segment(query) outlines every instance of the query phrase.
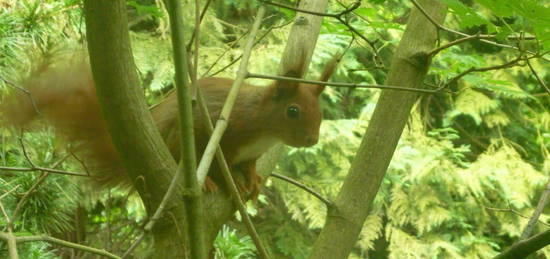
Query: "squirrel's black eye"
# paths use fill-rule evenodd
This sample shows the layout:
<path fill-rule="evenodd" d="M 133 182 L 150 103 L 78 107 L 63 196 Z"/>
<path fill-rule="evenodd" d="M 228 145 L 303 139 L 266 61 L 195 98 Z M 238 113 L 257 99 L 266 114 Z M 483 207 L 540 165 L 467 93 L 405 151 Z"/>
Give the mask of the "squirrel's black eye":
<path fill-rule="evenodd" d="M 293 105 L 287 108 L 287 116 L 290 118 L 298 118 L 299 116 L 300 111 L 298 107 Z"/>

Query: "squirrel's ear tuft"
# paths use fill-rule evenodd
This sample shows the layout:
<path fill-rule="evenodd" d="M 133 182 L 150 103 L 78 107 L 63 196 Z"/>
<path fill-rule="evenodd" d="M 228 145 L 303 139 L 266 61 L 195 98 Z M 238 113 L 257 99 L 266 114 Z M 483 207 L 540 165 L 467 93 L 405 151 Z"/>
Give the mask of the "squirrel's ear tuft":
<path fill-rule="evenodd" d="M 282 81 L 278 81 L 275 83 L 276 91 L 275 98 L 279 98 L 287 96 L 291 96 L 295 94 L 297 88 L 298 88 L 299 84 L 298 82 Z M 294 71 L 289 71 L 283 75 L 286 77 L 292 77 L 299 78 L 298 74 Z"/>
<path fill-rule="evenodd" d="M 334 55 L 334 56 L 325 66 L 321 75 L 319 79 L 319 81 L 327 82 L 334 73 L 336 70 L 339 63 L 343 56 L 342 54 L 338 53 Z"/>
<path fill-rule="evenodd" d="M 335 72 L 340 61 L 343 55 L 344 54 L 337 53 L 339 54 L 335 54 L 333 58 L 326 64 L 320 77 L 319 76 L 319 81 L 326 82 L 327 82 L 334 73 Z M 314 91 L 315 94 L 320 95 L 325 88 L 325 85 L 317 85 Z"/>

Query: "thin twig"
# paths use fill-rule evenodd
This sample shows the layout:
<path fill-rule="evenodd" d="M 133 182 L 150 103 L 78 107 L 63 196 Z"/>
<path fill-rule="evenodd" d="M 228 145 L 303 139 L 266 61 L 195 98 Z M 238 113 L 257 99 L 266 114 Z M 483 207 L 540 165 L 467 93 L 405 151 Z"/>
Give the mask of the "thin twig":
<path fill-rule="evenodd" d="M 448 28 L 436 22 L 425 10 L 416 0 L 410 0 L 417 9 L 435 26 L 439 29 L 445 31 L 455 34 L 467 37 L 473 36 L 468 34 Z M 494 38 L 497 36 L 493 35 L 483 35 L 483 34 L 479 36 L 480 38 L 480 42 L 482 42 L 496 46 L 504 48 L 508 48 L 516 50 L 520 50 L 519 48 L 510 45 L 498 43 L 493 41 L 487 40 L 484 38 Z M 536 53 L 528 52 L 530 54 L 534 54 Z"/>
<path fill-rule="evenodd" d="M 14 224 L 12 223 L 16 220 L 23 205 L 27 200 L 32 193 L 43 183 L 48 176 L 49 176 L 50 172 L 44 170 L 42 174 L 38 179 L 24 194 L 17 204 L 12 214 L 11 221 L 9 224 Z M 50 170 L 55 170 L 54 168 L 58 166 L 62 163 L 68 158 L 70 154 L 67 154 L 59 160 L 52 165 L 52 169 Z M 23 150 L 25 156 L 28 160 L 28 162 L 36 168 L 36 166 L 32 162 L 26 153 L 26 152 L 24 148 L 23 141 L 20 139 Z"/>
<path fill-rule="evenodd" d="M 27 190 L 17 204 L 15 209 L 12 214 L 12 220 L 7 224 L 13 224 L 13 223 L 16 219 L 22 207 L 22 206 L 27 200 L 31 193 L 33 193 L 38 187 L 38 186 L 42 184 L 49 174 L 48 172 L 44 172 L 33 185 L 29 190 Z"/>
<path fill-rule="evenodd" d="M 218 55 L 216 59 L 209 67 L 201 76 L 202 77 L 211 77 L 221 72 L 227 68 L 228 66 L 225 66 L 223 70 L 215 72 L 215 73 L 208 75 L 207 75 L 218 63 L 225 55 L 227 53 L 235 46 L 238 45 L 236 44 L 250 32 L 246 30 L 246 32 L 242 34 L 228 47 L 224 50 L 221 55 Z M 235 63 L 237 59 L 238 61 L 242 56 L 241 54 L 238 58 L 233 61 L 232 62 L 229 66 Z"/>
<path fill-rule="evenodd" d="M 80 159 L 73 151 L 74 150 L 69 150 L 69 151 L 73 158 L 79 162 L 84 170 L 84 171 L 88 177 L 89 175 L 90 177 L 90 173 L 86 165 L 83 160 Z"/>
<path fill-rule="evenodd" d="M 0 196 L 0 201 L 5 197 L 14 191 L 21 186 L 19 184 L 15 186 L 15 187 L 1 195 Z"/>
<path fill-rule="evenodd" d="M 529 60 L 530 59 L 526 59 L 526 62 L 531 71 L 539 83 L 546 91 L 550 96 L 550 89 L 545 83 L 542 78 L 541 78 L 537 72 L 533 67 Z"/>
<path fill-rule="evenodd" d="M 8 240 L 12 236 L 15 240 L 18 243 L 31 242 L 35 242 L 39 241 L 46 242 L 66 247 L 73 248 L 79 250 L 84 251 L 114 259 L 120 259 L 120 257 L 104 250 L 78 244 L 59 239 L 52 237 L 43 235 L 27 236 L 16 236 L 10 233 L 0 232 L 0 239 Z"/>
<path fill-rule="evenodd" d="M 494 208 L 492 207 L 482 206 L 486 209 L 495 211 L 500 212 L 510 212 L 516 215 L 524 218 L 528 218 L 529 219 L 531 217 L 526 216 L 511 208 L 512 207 L 506 208 Z M 539 220 L 537 222 L 548 227 L 550 227 L 550 224 L 548 224 Z"/>
<path fill-rule="evenodd" d="M 90 176 L 87 174 L 74 172 L 61 170 L 48 168 L 40 167 L 25 168 L 19 167 L 8 167 L 0 166 L 0 170 L 10 171 L 23 172 L 41 171 L 46 172 L 58 174 L 75 176 L 88 177 Z"/>
<path fill-rule="evenodd" d="M 366 42 L 370 46 L 373 51 L 374 56 L 376 61 L 377 59 L 382 65 L 382 62 L 379 56 L 378 51 L 375 45 L 377 41 L 370 40 L 363 35 L 344 18 L 343 17 L 348 14 L 360 7 L 362 1 L 357 1 L 353 3 L 350 7 L 338 13 L 332 13 L 334 14 L 327 13 L 315 12 L 294 7 L 270 1 L 260 0 L 262 2 L 271 5 L 291 10 L 298 12 L 309 14 L 317 16 L 334 18 L 349 29 L 352 33 L 358 36 Z"/>
<path fill-rule="evenodd" d="M 321 194 L 309 187 L 293 179 L 283 175 L 275 173 L 271 173 L 270 176 L 281 179 L 294 185 L 302 189 L 311 194 L 321 201 L 328 207 L 332 207 L 333 203 L 329 200 L 321 195 Z"/>
<path fill-rule="evenodd" d="M 32 168 L 36 168 L 35 164 L 32 161 L 29 156 L 27 152 L 22 138 L 20 138 L 22 137 L 18 138 L 18 140 L 21 146 L 23 153 L 23 154 L 27 161 L 32 167 Z"/>
<path fill-rule="evenodd" d="M 528 60 L 537 56 L 527 57 L 523 58 L 521 55 L 516 58 L 508 62 L 498 65 L 491 66 L 478 68 L 474 67 L 472 67 L 462 72 L 456 76 L 450 79 L 444 86 L 447 86 L 452 84 L 456 82 L 463 77 L 470 73 L 475 72 L 484 72 L 492 70 L 497 70 L 512 67 L 517 65 L 520 61 L 524 60 Z"/>
<path fill-rule="evenodd" d="M 537 221 L 538 223 L 539 218 L 543 211 L 547 203 L 549 195 L 550 195 L 550 177 L 549 177 L 544 191 L 541 196 L 538 202 L 537 207 L 534 212 L 522 233 L 520 240 L 522 240 L 526 239 L 530 237 L 536 224 Z"/>
<path fill-rule="evenodd" d="M 23 172 L 39 171 L 58 174 L 76 176 L 81 176 L 88 177 L 90 174 L 86 174 L 68 171 L 56 169 L 54 168 L 58 166 L 68 158 L 72 153 L 66 155 L 52 165 L 52 168 L 48 168 L 37 166 L 34 164 L 28 155 L 23 144 L 23 142 L 20 138 L 19 142 L 20 141 L 23 151 L 25 157 L 27 161 L 31 166 L 30 168 L 14 167 L 10 167 L 0 166 L 0 170 L 10 171 Z"/>
<path fill-rule="evenodd" d="M 236 100 L 240 87 L 246 76 L 248 70 L 246 70 L 251 53 L 255 37 L 259 28 L 265 9 L 265 8 L 262 4 L 255 20 L 243 52 L 243 57 L 235 81 L 233 82 L 215 127 L 213 134 L 209 141 L 198 166 L 198 170 L 199 183 L 203 186 L 205 180 L 215 153 L 215 151 L 227 126 L 228 120 Z"/>
<path fill-rule="evenodd" d="M 345 83 L 327 82 L 312 80 L 280 76 L 262 75 L 258 74 L 248 73 L 246 77 L 249 78 L 258 78 L 276 80 L 293 82 L 297 82 L 311 84 L 332 86 L 336 87 L 357 88 L 373 88 L 393 90 L 409 91 L 414 92 L 425 93 L 429 93 L 431 94 L 436 93 L 444 89 L 446 86 L 442 86 L 436 89 L 419 89 L 406 87 L 383 85 L 360 84 L 350 83 Z"/>
<path fill-rule="evenodd" d="M 213 73 L 209 74 L 208 74 L 212 69 L 226 53 L 234 47 L 238 42 L 241 39 L 247 34 L 250 32 L 248 31 L 247 31 L 238 38 L 230 47 L 225 50 L 207 70 L 207 71 L 203 73 L 202 77 L 212 77 L 220 73 L 237 62 L 242 58 L 243 54 L 240 55 L 229 63 L 220 69 Z M 291 22 L 291 21 L 288 22 L 277 26 L 273 26 L 268 29 L 254 42 L 254 46 L 255 46 L 261 42 L 272 30 L 284 27 L 292 23 Z"/>
<path fill-rule="evenodd" d="M 298 8 L 279 3 L 274 2 L 265 0 L 260 0 L 260 2 L 262 2 L 268 5 L 270 5 L 275 6 L 294 11 L 302 13 L 310 14 L 312 15 L 326 17 L 338 18 L 341 14 L 342 13 L 336 13 L 332 14 L 326 13 L 316 12 Z"/>
<path fill-rule="evenodd" d="M 4 207 L 0 199 L 0 210 L 5 219 L 7 224 L 6 225 L 7 230 L 11 233 L 13 231 L 12 227 L 11 220 Z"/>
<path fill-rule="evenodd" d="M 140 236 L 122 256 L 121 258 L 125 258 L 131 254 L 132 252 L 140 243 L 143 240 L 145 233 L 150 232 L 154 226 L 157 220 L 160 219 L 168 201 L 174 193 L 179 182 L 179 178 L 181 177 L 182 173 L 181 168 L 178 168 L 171 181 L 169 187 L 155 212 L 146 225 L 145 225 L 143 233 Z M 181 167 L 181 164 L 178 166 Z"/>
<path fill-rule="evenodd" d="M 32 95 L 30 91 L 24 88 L 19 86 L 12 82 L 2 77 L 0 77 L 0 79 L 6 83 L 7 85 L 20 91 L 27 95 L 27 96 L 31 102 L 32 105 L 34 110 L 37 114 L 41 114 L 39 110 L 35 100 Z"/>
<path fill-rule="evenodd" d="M 237 77 L 233 83 L 225 104 L 220 115 L 215 128 L 213 128 L 212 121 L 208 116 L 209 114 L 200 89 L 198 90 L 199 102 L 202 114 L 205 118 L 206 126 L 212 131 L 210 139 L 199 165 L 197 172 L 199 179 L 199 183 L 203 185 L 211 163 L 215 154 L 221 166 L 221 171 L 239 211 L 249 234 L 254 242 L 260 258 L 267 259 L 269 256 L 247 212 L 242 198 L 241 198 L 227 163 L 223 157 L 219 142 L 227 126 L 227 122 L 237 96 L 239 88 L 245 77 L 246 71 L 252 48 L 254 44 L 254 39 L 257 33 L 265 11 L 265 6 L 261 5 L 249 35 L 243 51 L 243 58 L 238 70 Z"/>
<path fill-rule="evenodd" d="M 489 35 L 474 34 L 476 35 L 472 35 L 466 36 L 450 42 L 446 44 L 436 48 L 432 50 L 428 53 L 428 56 L 434 56 L 441 51 L 455 45 L 457 45 L 461 43 L 473 40 L 479 40 L 477 39 L 487 38 L 485 37 Z M 489 38 L 493 38 L 491 37 L 486 37 Z"/>
<path fill-rule="evenodd" d="M 197 21 L 199 25 L 201 24 L 208 8 L 212 0 L 207 0 L 207 1 L 201 12 L 199 17 L 196 17 L 198 20 L 195 21 L 197 25 Z M 190 51 L 192 45 L 194 41 L 195 43 L 195 35 L 199 33 L 198 32 L 194 30 L 187 45 L 187 51 Z"/>
<path fill-rule="evenodd" d="M 140 235 L 132 245 L 126 251 L 122 256 L 121 259 L 127 258 L 138 246 L 143 240 L 145 236 L 145 232 L 142 232 Z"/>

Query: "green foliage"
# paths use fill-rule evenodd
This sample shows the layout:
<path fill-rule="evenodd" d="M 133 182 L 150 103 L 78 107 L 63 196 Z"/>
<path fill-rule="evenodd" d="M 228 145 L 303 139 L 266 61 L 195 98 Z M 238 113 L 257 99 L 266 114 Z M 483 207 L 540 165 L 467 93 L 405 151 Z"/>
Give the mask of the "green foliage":
<path fill-rule="evenodd" d="M 458 0 L 442 0 L 447 4 L 454 15 L 456 15 L 457 21 L 461 28 L 477 28 L 484 33 L 498 34 L 499 39 L 503 40 L 512 33 L 525 32 L 531 33 L 537 37 L 539 43 L 543 50 L 550 50 L 550 26 L 550 6 L 543 1 L 531 0 L 522 1 L 508 0 L 475 0 L 476 4 L 469 6 Z"/>
<path fill-rule="evenodd" d="M 214 243 L 215 251 L 215 258 L 220 259 L 238 259 L 255 258 L 255 247 L 249 236 L 239 237 L 235 230 L 230 228 L 224 225 L 221 230 L 218 234 Z"/>
<path fill-rule="evenodd" d="M 434 86 L 452 82 L 448 92 L 422 96 L 410 120 L 350 258 L 375 258 L 374 251 L 384 253 L 390 258 L 490 258 L 516 241 L 527 221 L 520 215 L 531 215 L 543 189 L 550 166 L 550 112 L 550 101 L 544 89 L 526 66 L 471 73 L 454 82 L 456 76 L 468 70 L 505 64 L 519 55 L 516 50 L 470 41 L 446 49 L 435 56 L 426 81 Z M 89 233 L 83 243 L 96 247 L 108 247 L 115 253 L 122 254 L 141 232 L 146 217 L 140 198 L 123 190 L 97 192 L 71 177 L 51 174 L 29 197 L 15 223 L 16 231 L 26 234 L 74 234 L 79 227 Z M 322 125 L 320 143 L 310 148 L 290 149 L 275 170 L 310 186 L 329 199 L 335 198 L 351 164 L 379 95 L 379 90 L 327 87 L 322 97 L 325 120 Z M 344 18 L 367 38 L 375 41 L 383 66 L 374 62 L 374 55 L 366 42 L 334 19 L 325 18 L 307 77 L 316 79 L 324 64 L 336 54 L 344 51 L 353 40 L 331 81 L 365 84 L 383 84 L 397 43 L 405 29 L 404 24 L 410 12 L 411 2 L 398 0 L 369 0 Z M 27 74 L 37 56 L 49 55 L 56 49 L 81 49 L 85 30 L 80 1 L 24 1 L 6 0 L 0 6 L 0 55 L 0 77 L 17 83 Z M 549 6 L 545 1 L 485 0 L 470 1 L 444 0 L 451 11 L 444 26 L 472 34 L 495 34 L 495 41 L 537 54 L 550 50 Z M 306 192 L 279 180 L 268 180 L 268 187 L 259 205 L 249 205 L 263 239 L 276 258 L 306 258 L 318 232 L 323 226 L 326 215 L 325 205 Z M 173 73 L 166 13 L 159 1 L 137 1 L 129 1 L 131 37 L 135 59 L 149 103 L 157 103 L 171 87 Z M 199 77 L 219 71 L 218 76 L 233 77 L 239 65 L 228 66 L 242 54 L 243 38 L 259 2 L 231 1 L 214 1 L 207 12 L 201 27 L 198 73 Z M 264 21 L 260 35 L 274 29 L 256 45 L 249 68 L 254 73 L 275 74 L 290 28 L 287 24 L 296 16 L 293 11 L 269 7 L 270 18 Z M 66 144 L 55 138 L 53 130 L 40 128 L 24 134 L 25 146 L 35 165 L 50 167 L 66 154 Z M 216 258 L 255 258 L 255 248 L 243 229 L 224 226 L 215 240 Z M 0 195 L 16 188 L 1 201 L 10 215 L 24 193 L 36 183 L 41 172 L 2 172 L 0 176 Z M 30 167 L 14 132 L 0 127 L 0 166 Z M 19 246 L 20 258 L 55 258 L 64 252 L 39 241 Z M 547 59 L 530 59 L 531 64 L 548 86 L 549 71 Z M 72 157 L 61 163 L 59 170 L 84 171 L 79 161 Z M 355 0 L 330 1 L 328 13 L 339 13 Z M 152 240 L 147 237 L 136 253 L 145 256 L 149 255 Z M 191 21 L 194 14 L 194 1 L 186 1 L 185 15 Z M 441 32 L 440 46 L 461 36 Z M 514 40 L 508 36 L 535 36 L 538 40 Z M 8 257 L 4 243 L 0 241 L 0 257 Z M 9 85 L 0 79 L 1 99 Z M 187 22 L 184 30 L 190 36 L 193 22 Z M 545 223 L 550 219 L 546 210 L 540 220 Z M 82 212 L 82 223 L 72 220 Z M 249 80 L 254 83 L 269 84 L 263 80 Z M 0 229 L 7 224 L 0 216 Z M 548 249 L 538 253 L 549 257 Z M 295 1 L 280 1 L 292 5 Z"/>

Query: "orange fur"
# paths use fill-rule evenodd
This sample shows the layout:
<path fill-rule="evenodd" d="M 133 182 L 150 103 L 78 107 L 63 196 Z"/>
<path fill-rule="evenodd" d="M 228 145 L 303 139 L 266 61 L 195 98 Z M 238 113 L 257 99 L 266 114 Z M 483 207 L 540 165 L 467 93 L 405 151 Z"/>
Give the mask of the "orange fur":
<path fill-rule="evenodd" d="M 254 196 L 258 194 L 260 179 L 255 170 L 256 160 L 273 145 L 279 142 L 296 147 L 311 146 L 318 141 L 321 113 L 317 99 L 325 86 L 281 82 L 276 82 L 267 86 L 242 85 L 225 133 L 220 144 L 228 163 L 232 169 L 243 171 L 243 176 L 247 179 L 246 190 Z M 87 161 L 91 161 L 93 179 L 104 185 L 118 185 L 129 182 L 119 160 L 118 154 L 110 140 L 105 123 L 101 115 L 88 62 L 73 62 L 59 66 L 45 66 L 37 70 L 23 85 L 31 94 L 44 118 L 55 126 L 60 133 L 71 141 L 79 144 L 80 150 L 86 154 Z M 158 128 L 174 158 L 178 161 L 180 153 L 177 98 L 174 91 L 151 110 Z M 207 103 L 211 117 L 217 119 L 233 80 L 226 78 L 205 78 L 198 81 Z M 14 125 L 25 125 L 38 116 L 27 96 L 17 94 L 12 100 L 3 106 L 5 120 Z M 197 159 L 201 157 L 208 141 L 207 131 L 197 109 L 194 121 Z M 327 80 L 335 67 L 332 61 L 322 74 L 322 80 Z M 288 110 L 291 106 L 299 110 L 297 117 L 291 117 Z M 215 161 L 208 175 L 216 175 L 218 168 Z"/>

